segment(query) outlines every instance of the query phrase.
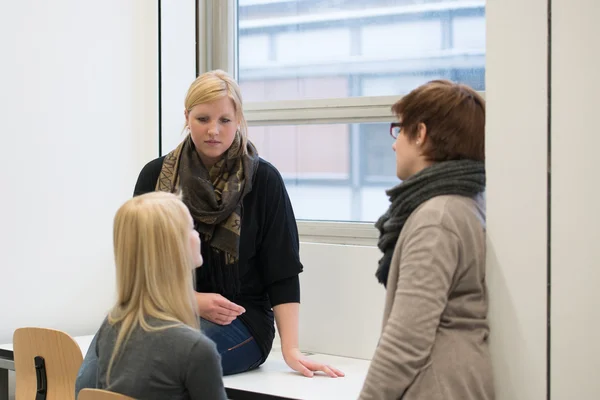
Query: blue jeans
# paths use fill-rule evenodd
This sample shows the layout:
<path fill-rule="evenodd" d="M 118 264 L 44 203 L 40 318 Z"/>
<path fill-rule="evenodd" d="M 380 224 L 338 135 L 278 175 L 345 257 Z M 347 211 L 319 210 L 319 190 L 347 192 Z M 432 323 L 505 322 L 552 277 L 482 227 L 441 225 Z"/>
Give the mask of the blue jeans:
<path fill-rule="evenodd" d="M 200 323 L 201 331 L 214 342 L 221 357 L 221 362 L 223 371 L 223 375 L 230 375 L 248 371 L 256 368 L 264 362 L 263 356 L 259 347 L 254 338 L 244 324 L 240 319 L 236 319 L 229 325 L 218 325 L 201 318 Z M 79 391 L 84 388 L 96 388 L 97 378 L 98 357 L 95 350 L 96 344 L 96 335 L 92 341 L 81 366 L 76 381 L 75 398 L 77 398 Z"/>
<path fill-rule="evenodd" d="M 204 319 L 200 320 L 201 331 L 214 341 L 221 358 L 221 362 L 224 375 L 231 375 L 251 370 L 258 367 L 264 360 L 260 348 L 251 334 L 245 325 L 240 319 L 236 318 L 231 324 L 225 326 L 216 324 Z"/>

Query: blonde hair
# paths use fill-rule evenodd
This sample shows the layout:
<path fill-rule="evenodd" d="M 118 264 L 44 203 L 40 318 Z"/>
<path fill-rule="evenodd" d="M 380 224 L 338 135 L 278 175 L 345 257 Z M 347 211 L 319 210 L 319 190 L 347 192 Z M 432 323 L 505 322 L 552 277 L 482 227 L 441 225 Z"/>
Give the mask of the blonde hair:
<path fill-rule="evenodd" d="M 236 115 L 239 122 L 239 148 L 234 155 L 243 155 L 247 154 L 248 130 L 247 123 L 243 111 L 241 91 L 239 85 L 229 74 L 222 70 L 214 70 L 199 75 L 192 83 L 189 88 L 185 98 L 185 108 L 189 113 L 194 106 L 210 102 L 225 97 L 227 97 L 232 100 Z"/>
<path fill-rule="evenodd" d="M 108 322 L 112 325 L 119 324 L 117 340 L 108 365 L 107 378 L 108 383 L 112 367 L 121 348 L 128 339 L 134 329 L 139 326 L 146 331 L 156 331 L 184 325 L 199 329 L 199 322 L 195 311 L 194 282 L 192 269 L 193 261 L 189 246 L 190 224 L 190 215 L 180 196 L 165 192 L 152 192 L 130 199 L 119 208 L 114 219 L 113 235 L 116 270 L 117 301 L 108 316 Z M 150 317 L 173 323 L 158 327 L 151 326 L 145 318 Z"/>

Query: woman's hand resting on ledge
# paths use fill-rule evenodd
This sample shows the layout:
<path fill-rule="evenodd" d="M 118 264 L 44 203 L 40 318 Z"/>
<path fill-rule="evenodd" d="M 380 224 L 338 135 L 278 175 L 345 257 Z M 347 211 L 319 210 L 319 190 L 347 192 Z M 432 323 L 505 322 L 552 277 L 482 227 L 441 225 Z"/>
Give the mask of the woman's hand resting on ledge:
<path fill-rule="evenodd" d="M 284 359 L 288 366 L 294 370 L 301 373 L 307 377 L 313 377 L 315 371 L 321 371 L 333 378 L 343 377 L 344 373 L 337 369 L 328 365 L 325 365 L 311 360 L 305 356 L 296 348 L 292 348 L 290 349 L 282 349 Z"/>
<path fill-rule="evenodd" d="M 289 367 L 307 377 L 313 377 L 315 371 L 322 371 L 332 378 L 343 377 L 344 373 L 337 369 L 320 363 L 310 359 L 302 354 L 298 348 L 298 332 L 299 310 L 299 303 L 286 303 L 278 305 L 273 308 L 281 341 L 282 353 L 285 361 Z"/>
<path fill-rule="evenodd" d="M 244 308 L 230 301 L 219 294 L 211 293 L 195 293 L 199 315 L 203 318 L 216 324 L 223 325 L 228 325 L 240 315 L 246 311 Z"/>

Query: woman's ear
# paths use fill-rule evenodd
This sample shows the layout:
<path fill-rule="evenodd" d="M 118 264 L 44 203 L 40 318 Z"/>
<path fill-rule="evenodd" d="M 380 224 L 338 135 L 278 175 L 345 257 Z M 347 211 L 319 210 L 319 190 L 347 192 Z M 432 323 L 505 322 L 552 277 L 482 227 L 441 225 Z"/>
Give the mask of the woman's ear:
<path fill-rule="evenodd" d="M 188 134 L 191 132 L 191 128 L 189 118 L 189 111 L 186 109 L 184 109 L 184 111 L 185 123 L 183 132 Z"/>
<path fill-rule="evenodd" d="M 425 124 L 421 122 L 421 123 L 418 124 L 417 129 L 416 144 L 419 145 L 424 144 L 427 138 L 427 128 Z"/>

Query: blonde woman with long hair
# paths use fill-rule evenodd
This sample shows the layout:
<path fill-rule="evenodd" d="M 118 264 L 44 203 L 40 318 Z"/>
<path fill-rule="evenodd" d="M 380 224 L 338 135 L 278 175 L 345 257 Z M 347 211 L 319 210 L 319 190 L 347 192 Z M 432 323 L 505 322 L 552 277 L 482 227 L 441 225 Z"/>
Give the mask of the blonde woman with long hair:
<path fill-rule="evenodd" d="M 220 357 L 213 342 L 200 332 L 193 286 L 192 270 L 203 263 L 200 252 L 200 239 L 189 211 L 179 197 L 171 193 L 155 192 L 132 198 L 119 208 L 114 220 L 114 248 L 116 271 L 117 300 L 98 332 L 90 351 L 97 359 L 97 378 L 96 387 L 143 399 L 226 399 L 220 363 Z"/>

